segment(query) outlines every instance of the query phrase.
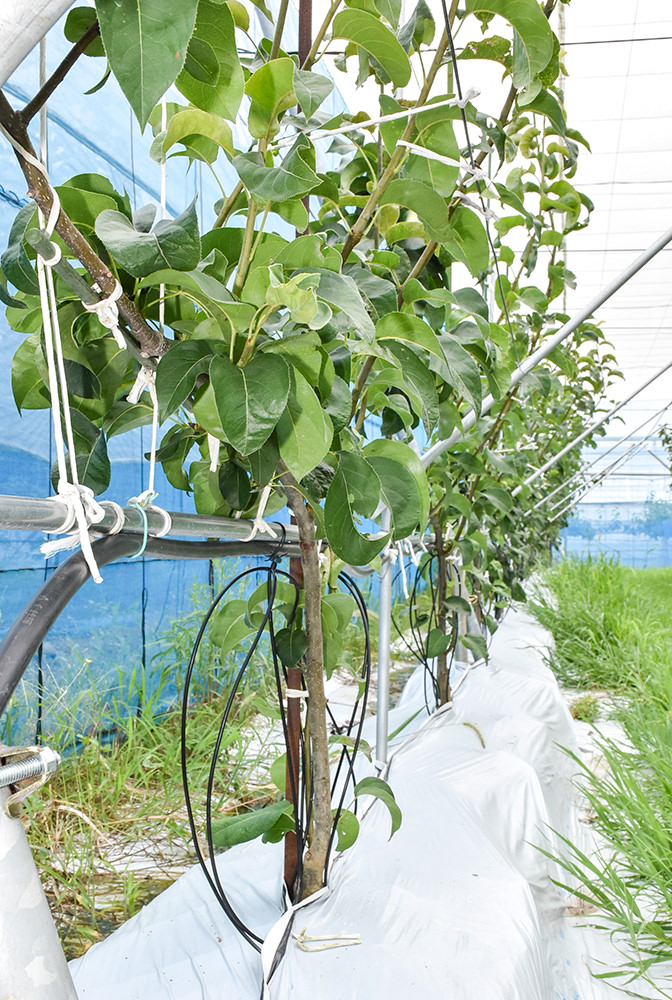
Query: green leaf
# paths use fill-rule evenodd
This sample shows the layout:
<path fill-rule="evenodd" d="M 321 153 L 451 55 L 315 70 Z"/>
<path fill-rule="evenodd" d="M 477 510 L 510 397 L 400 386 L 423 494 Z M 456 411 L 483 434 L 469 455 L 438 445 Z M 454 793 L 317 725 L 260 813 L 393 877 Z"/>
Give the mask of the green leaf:
<path fill-rule="evenodd" d="M 392 508 L 392 516 L 398 519 L 399 524 L 395 524 L 395 531 L 400 532 L 405 519 L 407 526 L 415 515 L 415 522 L 409 531 L 413 531 L 418 524 L 420 532 L 424 531 L 429 515 L 429 496 L 427 475 L 419 457 L 412 448 L 401 442 L 380 438 L 369 443 L 365 448 L 363 453 L 365 457 L 374 467 L 380 476 L 383 492 L 393 498 L 394 483 L 387 478 L 387 473 L 393 471 L 389 465 L 385 473 L 380 472 L 374 461 L 383 459 L 397 466 L 400 483 L 412 480 L 417 495 L 410 502 L 404 515 L 401 510 L 397 513 Z M 399 533 L 396 537 L 406 537 Z"/>
<path fill-rule="evenodd" d="M 232 163 L 246 187 L 260 201 L 280 202 L 303 196 L 322 183 L 315 171 L 315 153 L 311 143 L 304 136 L 299 136 L 284 158 L 276 166 L 268 167 L 259 152 L 243 153 L 234 157 Z"/>
<path fill-rule="evenodd" d="M 527 87 L 535 76 L 546 67 L 553 55 L 553 35 L 546 18 L 536 0 L 467 0 L 466 7 L 468 13 L 485 13 L 498 14 L 507 20 L 514 28 L 513 83 L 518 90 Z"/>
<path fill-rule="evenodd" d="M 35 206 L 31 202 L 21 208 L 15 218 L 10 229 L 7 248 L 0 259 L 0 266 L 6 278 L 19 290 L 34 295 L 39 294 L 39 287 L 36 274 L 23 245 L 24 235 L 36 212 Z"/>
<path fill-rule="evenodd" d="M 367 342 L 372 342 L 375 335 L 374 326 L 355 282 L 346 275 L 336 273 L 330 270 L 321 270 L 320 275 L 320 280 L 317 292 L 318 297 L 334 308 L 343 312 L 348 318 L 352 325 L 351 330 L 358 338 Z"/>
<path fill-rule="evenodd" d="M 486 640 L 482 635 L 468 634 L 463 634 L 459 636 L 461 644 L 471 651 L 477 658 L 481 658 L 487 660 L 488 656 L 487 644 Z"/>
<path fill-rule="evenodd" d="M 196 108 L 190 108 L 173 115 L 169 122 L 165 137 L 162 144 L 162 149 L 164 156 L 175 143 L 182 142 L 185 138 L 194 134 L 204 136 L 233 156 L 234 152 L 232 133 L 229 125 L 221 117 Z"/>
<path fill-rule="evenodd" d="M 63 29 L 65 38 L 72 43 L 77 43 L 97 19 L 96 11 L 90 7 L 75 7 L 69 11 Z M 100 57 L 106 54 L 100 37 L 95 37 L 84 50 L 84 54 L 91 57 Z"/>
<path fill-rule="evenodd" d="M 458 206 L 452 216 L 448 234 L 442 241 L 450 253 L 465 264 L 474 276 L 478 277 L 484 272 L 488 270 L 490 250 L 485 228 L 476 213 L 463 206 Z"/>
<path fill-rule="evenodd" d="M 336 847 L 336 851 L 343 851 L 351 847 L 355 842 L 359 833 L 359 821 L 354 813 L 346 809 L 341 809 L 336 825 L 337 840 Z"/>
<path fill-rule="evenodd" d="M 275 427 L 287 404 L 290 387 L 289 368 L 284 359 L 276 355 L 266 354 L 257 354 L 242 368 L 221 357 L 213 358 L 209 371 L 211 387 L 222 428 L 226 439 L 243 457 L 261 448 Z"/>
<path fill-rule="evenodd" d="M 381 198 L 379 204 L 396 204 L 411 209 L 422 221 L 430 237 L 438 242 L 444 242 L 450 239 L 453 235 L 448 219 L 448 207 L 444 199 L 427 184 L 411 178 L 397 178 L 390 183 Z"/>
<path fill-rule="evenodd" d="M 408 56 L 391 30 L 373 15 L 361 10 L 342 10 L 334 19 L 332 26 L 332 38 L 346 38 L 365 50 L 379 62 L 396 87 L 404 87 L 410 80 L 411 68 Z"/>
<path fill-rule="evenodd" d="M 366 777 L 357 783 L 354 794 L 358 797 L 362 795 L 371 795 L 381 800 L 388 809 L 390 813 L 391 821 L 391 830 L 390 837 L 401 827 L 402 815 L 391 788 L 386 782 L 379 778 L 375 777 Z"/>
<path fill-rule="evenodd" d="M 338 467 L 328 491 L 324 508 L 326 530 L 329 543 L 337 555 L 352 565 L 366 565 L 376 556 L 387 542 L 390 535 L 385 534 L 374 540 L 360 533 L 355 523 L 355 512 L 369 518 L 376 508 L 380 494 L 380 482 L 371 465 L 363 458 L 348 452 L 340 452 Z"/>
<path fill-rule="evenodd" d="M 559 134 L 564 137 L 566 133 L 566 122 L 564 112 L 555 97 L 546 90 L 542 90 L 532 101 L 525 103 L 524 108 L 525 112 L 530 111 L 540 113 L 547 117 Z"/>
<path fill-rule="evenodd" d="M 167 13 L 164 0 L 138 0 L 121 3 L 116 0 L 95 0 L 102 39 L 111 69 L 143 129 L 154 106 L 175 80 L 184 64 L 189 40 L 194 30 L 198 0 L 173 0 Z"/>
<path fill-rule="evenodd" d="M 298 237 L 282 249 L 275 257 L 276 262 L 295 270 L 307 270 L 326 269 L 337 272 L 341 270 L 341 257 L 337 250 L 326 243 L 324 237 L 318 234 L 307 234 Z"/>
<path fill-rule="evenodd" d="M 276 646 L 278 654 L 284 667 L 290 669 L 296 666 L 304 656 L 308 647 L 308 643 L 307 636 L 304 630 L 299 628 L 283 628 L 275 633 Z"/>
<path fill-rule="evenodd" d="M 212 616 L 210 626 L 210 637 L 212 642 L 220 648 L 222 657 L 230 652 L 241 642 L 256 630 L 249 622 L 248 615 L 248 601 L 241 599 L 233 599 L 217 609 Z"/>
<path fill-rule="evenodd" d="M 280 455 L 285 463 L 296 479 L 300 480 L 315 468 L 328 452 L 333 438 L 333 427 L 312 387 L 296 368 L 291 368 L 291 387 L 285 411 L 281 416 L 277 424 L 277 433 Z"/>
<path fill-rule="evenodd" d="M 398 341 L 405 341 L 423 349 L 443 360 L 444 353 L 434 331 L 419 317 L 408 313 L 394 312 L 383 317 L 376 325 L 376 340 L 381 343 L 387 340 Z"/>
<path fill-rule="evenodd" d="M 472 608 L 467 600 L 458 596 L 450 596 L 445 599 L 444 606 L 448 611 L 455 612 L 462 614 L 471 614 Z"/>
<path fill-rule="evenodd" d="M 105 491 L 109 485 L 111 470 L 104 433 L 83 414 L 71 407 L 71 417 L 75 450 L 76 464 L 79 482 L 93 490 L 96 495 Z"/>
<path fill-rule="evenodd" d="M 435 23 L 431 11 L 424 0 L 419 0 L 407 23 L 403 25 L 398 34 L 400 43 L 407 52 L 419 49 L 422 44 L 430 45 L 434 37 Z"/>
<path fill-rule="evenodd" d="M 64 365 L 69 393 L 87 399 L 94 399 L 100 397 L 101 391 L 100 381 L 93 372 L 83 365 L 68 358 L 64 358 Z"/>
<path fill-rule="evenodd" d="M 142 401 L 136 404 L 131 404 L 121 399 L 111 407 L 104 419 L 104 429 L 108 439 L 113 436 L 144 425 L 151 424 L 153 417 L 153 409 L 152 404 Z"/>
<path fill-rule="evenodd" d="M 387 346 L 389 351 L 398 361 L 404 382 L 419 400 L 421 405 L 420 415 L 428 438 L 439 423 L 439 408 L 438 395 L 433 374 L 428 368 L 425 362 L 412 350 L 402 343 L 390 342 Z"/>
<path fill-rule="evenodd" d="M 284 816 L 292 816 L 292 806 L 290 802 L 282 800 L 252 811 L 215 820 L 212 824 L 212 834 L 214 844 L 219 847 L 229 847 L 256 839 L 266 833 L 270 832 L 280 818 Z"/>
<path fill-rule="evenodd" d="M 207 371 L 213 356 L 213 346 L 210 341 L 196 340 L 194 341 L 181 341 L 173 345 L 161 359 L 157 368 L 156 385 L 161 420 L 163 420 L 185 401 L 193 390 L 197 377 Z"/>
<path fill-rule="evenodd" d="M 296 98 L 306 119 L 310 119 L 321 105 L 331 94 L 334 88 L 333 81 L 316 71 L 305 71 L 295 68 L 293 81 Z"/>
<path fill-rule="evenodd" d="M 46 365 L 42 352 L 39 334 L 34 334 L 22 342 L 16 351 L 12 360 L 12 390 L 17 410 L 47 408 L 50 404 L 49 393 L 45 384 L 46 370 Z"/>
<path fill-rule="evenodd" d="M 71 184 L 56 187 L 61 203 L 61 208 L 84 234 L 88 238 L 94 233 L 96 219 L 103 210 L 117 210 L 117 200 L 110 195 L 77 188 Z"/>
<path fill-rule="evenodd" d="M 160 220 L 150 233 L 139 232 L 127 217 L 120 212 L 109 210 L 103 211 L 96 221 L 96 233 L 118 264 L 135 277 L 143 277 L 163 267 L 167 267 L 182 271 L 190 271 L 196 267 L 201 257 L 201 248 L 195 203 L 195 199 L 184 212 L 173 220 Z"/>
<path fill-rule="evenodd" d="M 283 753 L 272 762 L 269 771 L 269 775 L 271 780 L 283 795 L 285 794 L 286 778 L 287 754 Z"/>
<path fill-rule="evenodd" d="M 237 51 L 234 20 L 227 5 L 214 0 L 199 0 L 194 32 L 189 46 L 194 62 L 206 63 L 206 76 L 211 53 L 204 46 L 214 54 L 218 70 L 216 81 L 199 79 L 190 72 L 187 65 L 177 78 L 176 87 L 196 107 L 235 122 L 243 95 L 244 85 L 243 73 Z M 205 60 L 203 54 L 207 52 Z"/>
<path fill-rule="evenodd" d="M 286 281 L 282 281 L 282 267 L 278 265 L 270 265 L 269 270 L 270 282 L 266 292 L 266 304 L 278 308 L 286 307 L 289 311 L 292 320 L 296 323 L 310 326 L 318 311 L 318 305 L 315 293 L 315 289 L 319 283 L 319 275 L 308 273 L 303 273 L 295 275 Z"/>
<path fill-rule="evenodd" d="M 446 363 L 448 367 L 450 383 L 460 394 L 464 396 L 476 412 L 480 412 L 482 393 L 482 385 L 478 368 L 473 358 L 456 340 L 449 335 L 445 335 L 440 338 Z"/>
<path fill-rule="evenodd" d="M 279 127 L 278 118 L 285 111 L 298 103 L 294 87 L 295 64 L 288 56 L 268 61 L 251 75 L 245 86 L 245 92 L 250 98 L 248 125 L 249 132 L 255 138 L 262 138 L 275 133 Z"/>
<path fill-rule="evenodd" d="M 451 643 L 451 637 L 444 634 L 440 628 L 437 627 L 430 630 L 427 639 L 427 647 L 426 649 L 428 658 L 434 658 L 447 651 Z"/>

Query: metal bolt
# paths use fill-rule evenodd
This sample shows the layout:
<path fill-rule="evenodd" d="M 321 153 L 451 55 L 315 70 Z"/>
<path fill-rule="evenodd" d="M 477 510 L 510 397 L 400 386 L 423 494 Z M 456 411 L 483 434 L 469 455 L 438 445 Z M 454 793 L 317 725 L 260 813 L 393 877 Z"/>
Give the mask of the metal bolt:
<path fill-rule="evenodd" d="M 6 787 L 27 779 L 49 774 L 57 770 L 61 760 L 60 755 L 49 747 L 44 747 L 37 753 L 32 754 L 23 759 L 0 766 L 0 787 Z"/>

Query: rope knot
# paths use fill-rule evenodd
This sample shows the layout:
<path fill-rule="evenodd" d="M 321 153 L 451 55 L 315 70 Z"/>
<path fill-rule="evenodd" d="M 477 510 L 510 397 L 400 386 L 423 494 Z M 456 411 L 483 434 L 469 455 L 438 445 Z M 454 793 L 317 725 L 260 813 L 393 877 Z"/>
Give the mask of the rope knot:
<path fill-rule="evenodd" d="M 95 314 L 101 325 L 112 332 L 116 342 L 121 349 L 126 349 L 126 343 L 119 327 L 119 313 L 117 302 L 123 292 L 120 282 L 116 280 L 114 289 L 108 296 L 104 297 L 93 303 L 83 303 L 86 310 Z M 95 291 L 100 291 L 99 285 L 95 284 L 93 287 Z"/>

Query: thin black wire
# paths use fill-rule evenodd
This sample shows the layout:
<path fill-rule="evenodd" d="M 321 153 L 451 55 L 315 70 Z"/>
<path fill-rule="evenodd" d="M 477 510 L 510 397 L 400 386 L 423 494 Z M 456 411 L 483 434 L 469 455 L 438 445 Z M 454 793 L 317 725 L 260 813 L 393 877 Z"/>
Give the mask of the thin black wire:
<path fill-rule="evenodd" d="M 210 854 L 211 867 L 209 867 L 200 846 L 190 794 L 187 767 L 187 748 L 186 735 L 189 700 L 189 689 L 200 645 L 212 615 L 221 601 L 232 588 L 249 576 L 263 571 L 263 567 L 253 567 L 238 574 L 216 595 L 204 617 L 196 637 L 185 676 L 181 720 L 181 765 L 183 786 L 189 824 L 197 859 L 206 879 L 222 908 L 238 931 L 255 950 L 259 951 L 263 939 L 249 928 L 233 909 L 221 884 L 215 861 L 211 822 L 211 807 L 213 776 L 225 728 L 237 690 L 272 612 L 272 602 L 269 600 L 261 625 L 251 643 L 243 663 L 235 679 L 221 722 L 208 779 L 208 797 L 206 801 L 206 837 Z M 272 574 L 279 572 L 273 561 L 267 573 Z M 286 737 L 286 722 L 281 701 L 281 716 L 283 720 L 283 729 Z M 275 584 L 269 586 L 272 596 L 275 592 Z M 283 574 L 292 582 L 288 574 Z"/>
<path fill-rule="evenodd" d="M 520 365 L 520 360 L 504 293 L 499 266 L 491 233 L 488 216 L 488 208 L 485 202 L 480 181 L 474 176 L 475 184 L 483 212 L 486 235 L 492 255 L 498 286 L 516 363 Z M 459 73 L 457 58 L 447 7 L 446 0 L 441 0 L 445 24 L 449 45 L 457 95 L 460 102 L 464 100 Z M 460 108 L 471 169 L 475 171 L 476 167 L 471 140 L 469 135 L 467 119 L 465 109 L 460 103 Z"/>

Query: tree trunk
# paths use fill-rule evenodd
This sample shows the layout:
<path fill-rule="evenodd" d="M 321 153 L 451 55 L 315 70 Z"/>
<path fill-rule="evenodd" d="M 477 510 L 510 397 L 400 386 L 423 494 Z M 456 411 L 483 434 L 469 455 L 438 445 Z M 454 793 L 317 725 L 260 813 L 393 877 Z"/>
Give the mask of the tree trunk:
<path fill-rule="evenodd" d="M 321 617 L 321 580 L 313 514 L 305 502 L 291 475 L 287 472 L 280 477 L 287 490 L 287 500 L 298 526 L 303 571 L 305 624 L 308 642 L 304 670 L 307 692 L 307 718 L 309 734 L 310 774 L 306 776 L 306 785 L 312 793 L 312 819 L 303 867 L 299 897 L 303 899 L 320 889 L 325 883 L 325 867 L 332 825 L 331 795 L 323 661 L 323 643 Z"/>

